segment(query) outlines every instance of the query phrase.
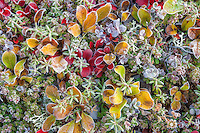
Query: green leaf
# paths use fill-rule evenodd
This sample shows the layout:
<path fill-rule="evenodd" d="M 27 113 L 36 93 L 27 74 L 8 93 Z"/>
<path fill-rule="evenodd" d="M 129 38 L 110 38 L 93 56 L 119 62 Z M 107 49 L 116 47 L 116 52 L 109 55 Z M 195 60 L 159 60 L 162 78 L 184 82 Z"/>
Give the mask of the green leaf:
<path fill-rule="evenodd" d="M 186 16 L 188 17 L 185 17 L 182 23 L 181 27 L 183 31 L 187 31 L 190 27 L 194 26 L 196 22 L 196 18 L 192 18 L 191 16 Z"/>
<path fill-rule="evenodd" d="M 150 14 L 146 9 L 142 8 L 141 7 L 138 11 L 138 14 L 140 22 L 143 26 L 147 26 L 147 23 L 149 23 L 151 19 L 151 15 Z"/>
<path fill-rule="evenodd" d="M 180 4 L 181 3 L 176 0 L 167 0 L 164 4 L 163 9 L 169 14 L 174 14 L 183 10 L 184 6 Z"/>
<path fill-rule="evenodd" d="M 2 56 L 2 61 L 5 66 L 10 69 L 13 70 L 17 60 L 17 58 L 14 52 L 12 51 L 5 51 Z"/>

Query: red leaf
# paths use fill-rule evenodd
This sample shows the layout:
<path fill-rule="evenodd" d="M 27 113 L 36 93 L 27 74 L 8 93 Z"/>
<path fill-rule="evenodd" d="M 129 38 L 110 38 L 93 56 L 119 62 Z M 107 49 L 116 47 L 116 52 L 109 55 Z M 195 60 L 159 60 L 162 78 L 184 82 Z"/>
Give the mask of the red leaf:
<path fill-rule="evenodd" d="M 100 69 L 103 69 L 104 68 L 106 64 L 102 63 L 104 64 L 97 65 L 96 67 Z"/>
<path fill-rule="evenodd" d="M 103 42 L 102 39 L 100 39 L 96 41 L 96 43 L 95 47 L 98 48 L 103 46 Z"/>
<path fill-rule="evenodd" d="M 11 14 L 10 10 L 6 9 L 5 8 L 2 14 L 6 17 L 10 16 Z"/>
<path fill-rule="evenodd" d="M 19 0 L 17 4 L 22 7 L 23 6 L 25 5 L 25 0 Z"/>
<path fill-rule="evenodd" d="M 86 49 L 88 50 L 83 51 L 83 59 L 84 57 L 87 61 L 91 58 L 92 58 L 93 53 L 91 49 Z"/>
<path fill-rule="evenodd" d="M 91 50 L 94 46 L 94 44 L 91 40 L 89 44 L 90 48 Z"/>
<path fill-rule="evenodd" d="M 103 56 L 98 56 L 100 57 L 97 57 L 94 63 L 96 66 L 100 65 L 103 61 Z"/>
<path fill-rule="evenodd" d="M 149 1 L 149 4 L 153 4 L 154 2 L 154 0 L 140 0 L 136 0 L 136 3 L 140 6 L 144 5 L 148 5 L 148 1 Z"/>
<path fill-rule="evenodd" d="M 104 49 L 105 54 L 106 53 L 110 53 L 110 51 L 111 51 L 109 46 L 105 46 Z"/>
<path fill-rule="evenodd" d="M 90 66 L 87 67 L 83 67 L 82 69 L 81 76 L 83 77 L 87 77 L 89 74 L 90 76 L 91 70 Z"/>
<path fill-rule="evenodd" d="M 37 133 L 49 133 L 47 132 L 41 131 L 43 130 L 41 129 L 36 132 Z"/>
<path fill-rule="evenodd" d="M 72 65 L 75 58 L 74 57 L 70 58 L 68 55 L 66 58 L 65 56 L 65 60 L 69 63 L 67 64 Z"/>
<path fill-rule="evenodd" d="M 37 4 L 33 2 L 30 2 L 29 4 L 30 8 L 31 8 L 36 12 L 38 9 Z"/>
<path fill-rule="evenodd" d="M 192 133 L 199 133 L 199 132 L 195 130 L 195 131 L 190 132 Z"/>
<path fill-rule="evenodd" d="M 67 27 L 66 18 L 64 18 L 63 20 L 62 18 L 61 24 L 65 24 Z"/>
<path fill-rule="evenodd" d="M 112 70 L 114 68 L 114 64 L 112 62 L 110 65 L 109 64 L 107 68 L 110 70 Z"/>
<path fill-rule="evenodd" d="M 77 50 L 78 51 L 74 53 L 77 54 L 77 55 L 80 59 L 82 55 L 82 50 L 78 48 Z"/>
<path fill-rule="evenodd" d="M 20 10 L 19 10 L 15 13 L 18 14 L 22 14 L 18 17 L 25 17 L 26 16 L 25 12 L 24 12 Z"/>

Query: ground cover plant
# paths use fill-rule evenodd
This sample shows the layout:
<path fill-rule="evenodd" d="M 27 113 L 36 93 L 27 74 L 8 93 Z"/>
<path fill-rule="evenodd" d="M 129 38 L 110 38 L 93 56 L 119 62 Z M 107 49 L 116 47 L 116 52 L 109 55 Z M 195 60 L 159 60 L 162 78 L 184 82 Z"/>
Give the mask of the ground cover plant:
<path fill-rule="evenodd" d="M 98 133 L 136 133 L 159 133 L 163 132 L 170 133 L 176 132 L 185 133 L 198 133 L 200 129 L 200 1 L 194 0 L 98 0 L 0 0 L 0 114 L 0 129 L 1 133 L 77 133 L 81 132 Z"/>

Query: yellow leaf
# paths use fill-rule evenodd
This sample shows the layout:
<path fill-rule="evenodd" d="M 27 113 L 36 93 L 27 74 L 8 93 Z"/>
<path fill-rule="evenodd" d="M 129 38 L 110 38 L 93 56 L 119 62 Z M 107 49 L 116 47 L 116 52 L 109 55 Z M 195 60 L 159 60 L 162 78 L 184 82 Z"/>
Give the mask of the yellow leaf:
<path fill-rule="evenodd" d="M 14 52 L 12 51 L 5 51 L 2 55 L 2 61 L 5 66 L 10 69 L 13 70 L 15 65 L 17 61 L 17 58 Z"/>
<path fill-rule="evenodd" d="M 14 72 L 16 76 L 20 77 L 21 72 L 24 70 L 24 65 L 26 61 L 26 59 L 24 59 L 20 61 L 15 65 L 14 70 Z"/>
<path fill-rule="evenodd" d="M 57 98 L 59 101 L 60 98 L 58 90 L 56 86 L 52 85 L 51 86 L 47 86 L 45 92 L 48 98 L 50 98 L 53 102 L 57 102 L 56 101 Z"/>
<path fill-rule="evenodd" d="M 74 129 L 73 133 L 82 133 L 82 131 L 80 122 L 77 123 L 76 124 L 75 122 Z"/>
<path fill-rule="evenodd" d="M 110 99 L 109 101 L 109 97 L 113 95 L 114 94 L 114 90 L 110 89 L 105 89 L 103 93 L 103 100 L 106 102 L 104 103 L 111 104 Z"/>
<path fill-rule="evenodd" d="M 137 16 L 138 14 L 140 22 L 143 26 L 147 26 L 147 23 L 149 23 L 151 19 L 151 15 L 150 14 L 146 9 L 142 8 L 141 7 L 138 11 Z"/>
<path fill-rule="evenodd" d="M 58 48 L 49 43 L 49 44 L 46 45 L 41 48 L 40 50 L 44 55 L 48 55 L 52 56 L 57 52 Z"/>
<path fill-rule="evenodd" d="M 35 38 L 30 38 L 26 40 L 27 44 L 30 48 L 34 48 L 39 45 L 39 40 L 38 40 Z"/>
<path fill-rule="evenodd" d="M 55 116 L 51 115 L 48 117 L 47 117 L 42 126 L 42 130 L 45 132 L 48 132 L 51 128 L 53 124 L 54 124 L 56 120 Z"/>
<path fill-rule="evenodd" d="M 91 131 L 93 128 L 94 130 L 95 124 L 91 116 L 87 115 L 86 113 L 82 112 L 81 118 L 82 117 L 81 123 L 83 128 L 87 131 Z"/>
<path fill-rule="evenodd" d="M 173 25 L 168 25 L 166 28 L 166 33 L 169 35 L 176 35 L 177 33 L 177 27 L 176 26 L 172 24 Z"/>
<path fill-rule="evenodd" d="M 170 95 L 172 96 L 177 92 L 179 88 L 176 86 L 175 86 L 171 88 L 170 91 Z"/>
<path fill-rule="evenodd" d="M 31 77 L 25 76 L 21 76 L 20 80 L 24 80 L 30 83 L 32 82 L 33 78 Z"/>
<path fill-rule="evenodd" d="M 123 93 L 120 88 L 116 88 L 116 89 L 113 95 L 109 97 L 110 102 L 114 104 L 120 104 L 122 102 L 123 98 Z"/>
<path fill-rule="evenodd" d="M 189 82 L 187 80 L 187 82 L 183 84 L 183 86 L 179 89 L 183 91 L 189 90 L 190 86 Z"/>
<path fill-rule="evenodd" d="M 108 16 L 109 19 L 113 20 L 117 20 L 117 18 L 118 18 L 116 14 L 112 13 L 111 12 Z"/>
<path fill-rule="evenodd" d="M 131 85 L 136 85 L 136 87 L 133 87 L 131 86 L 132 93 L 128 94 L 128 96 L 133 96 L 140 93 L 140 82 L 138 81 L 134 83 Z"/>
<path fill-rule="evenodd" d="M 123 65 L 117 65 L 114 70 L 117 74 L 119 74 L 122 79 L 125 80 L 125 69 Z"/>
<path fill-rule="evenodd" d="M 181 107 L 181 103 L 178 101 L 173 100 L 173 102 L 171 104 L 171 109 L 175 111 L 179 111 Z"/>
<path fill-rule="evenodd" d="M 123 100 L 120 104 L 116 105 L 112 105 L 109 110 L 109 111 L 112 117 L 113 116 L 114 118 L 114 114 L 117 119 L 121 117 L 121 112 L 122 108 L 126 105 L 127 101 L 128 100 L 124 99 Z"/>
<path fill-rule="evenodd" d="M 127 12 L 123 12 L 121 17 L 121 21 L 126 21 L 130 15 L 130 12 L 126 11 Z"/>
<path fill-rule="evenodd" d="M 64 125 L 59 129 L 58 133 L 73 133 L 75 124 L 74 120 Z"/>
<path fill-rule="evenodd" d="M 80 27 L 77 23 L 72 26 L 68 28 L 68 32 L 71 33 L 74 37 L 78 37 L 80 35 L 81 31 Z"/>
<path fill-rule="evenodd" d="M 97 12 L 98 18 L 97 22 L 98 22 L 102 20 L 107 17 L 110 12 L 112 8 L 111 4 L 109 3 L 106 4 L 98 9 Z"/>
<path fill-rule="evenodd" d="M 87 8 L 86 10 L 85 6 L 81 5 L 79 6 L 77 6 L 76 13 L 76 17 L 80 24 L 83 25 L 83 23 L 86 18 L 87 12 Z"/>
<path fill-rule="evenodd" d="M 128 51 L 129 45 L 127 42 L 121 41 L 123 42 L 118 43 L 115 47 L 114 52 L 119 55 L 123 55 L 124 54 Z"/>
<path fill-rule="evenodd" d="M 104 58 L 103 59 L 106 64 L 109 65 L 115 61 L 116 57 L 115 55 L 111 53 L 112 54 L 108 54 L 104 55 Z"/>
<path fill-rule="evenodd" d="M 178 91 L 175 93 L 174 100 L 176 101 L 180 101 L 181 100 L 182 94 L 180 91 Z"/>
<path fill-rule="evenodd" d="M 184 7 L 174 0 L 168 0 L 164 3 L 163 8 L 168 14 L 174 14 L 183 10 Z"/>
<path fill-rule="evenodd" d="M 138 99 L 136 100 L 140 102 L 140 103 L 139 107 L 145 110 L 150 110 L 154 105 L 154 101 L 151 96 L 149 92 L 145 89 L 141 89 L 140 93 L 135 95 L 135 97 Z"/>
<path fill-rule="evenodd" d="M 14 45 L 12 50 L 15 54 L 19 53 L 17 52 L 20 51 L 21 46 L 17 45 Z"/>
<path fill-rule="evenodd" d="M 97 13 L 95 11 L 91 11 L 88 15 L 87 13 L 87 16 L 84 22 L 83 21 L 82 29 L 83 27 L 83 32 L 89 32 L 91 27 L 97 22 Z"/>

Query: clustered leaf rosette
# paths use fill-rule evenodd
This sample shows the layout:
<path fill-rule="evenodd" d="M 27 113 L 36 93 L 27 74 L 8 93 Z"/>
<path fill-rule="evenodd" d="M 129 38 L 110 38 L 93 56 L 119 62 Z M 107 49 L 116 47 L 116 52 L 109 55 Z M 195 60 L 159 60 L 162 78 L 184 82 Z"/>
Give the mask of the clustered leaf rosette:
<path fill-rule="evenodd" d="M 23 86 L 25 82 L 25 81 L 31 83 L 33 78 L 29 76 L 28 75 L 28 68 L 26 64 L 26 58 L 24 58 L 17 62 L 17 57 L 14 51 L 13 52 L 14 48 L 13 50 L 5 51 L 2 55 L 2 60 L 3 64 L 9 69 L 5 72 L 9 75 L 4 79 L 7 83 L 6 82 L 5 86 L 14 86 L 20 84 L 18 85 Z"/>
<path fill-rule="evenodd" d="M 81 116 L 80 113 L 76 111 L 75 115 L 76 117 L 76 119 L 71 121 L 64 125 L 59 129 L 58 133 L 73 132 L 81 132 L 83 127 L 86 131 L 91 131 L 95 126 L 94 119 L 93 121 L 92 117 L 84 112 L 84 107 L 87 102 L 85 101 L 83 101 L 82 93 L 81 92 L 77 87 L 73 86 L 67 88 L 65 92 L 69 95 L 62 99 L 61 100 L 60 95 L 56 86 L 52 85 L 47 87 L 45 91 L 45 92 L 47 96 L 53 103 L 48 103 L 46 107 L 46 111 L 50 114 L 43 123 L 42 130 L 44 132 L 46 132 L 50 130 L 52 126 L 56 121 L 57 120 L 62 120 L 64 119 L 71 114 L 72 114 L 74 109 L 79 107 L 82 111 L 81 112 Z M 72 101 L 72 104 L 69 104 L 66 98 L 70 95 L 71 95 L 74 97 L 75 101 Z"/>
<path fill-rule="evenodd" d="M 114 84 L 110 79 L 105 82 L 106 86 L 109 86 L 113 88 L 114 89 L 105 89 L 103 93 L 103 100 L 108 104 L 112 105 L 109 110 L 109 111 L 112 117 L 113 116 L 115 115 L 116 118 L 120 118 L 121 116 L 121 112 L 122 108 L 126 105 L 127 101 L 125 98 L 127 96 L 133 98 L 131 99 L 137 98 L 137 101 L 141 103 L 140 104 L 139 107 L 145 110 L 150 110 L 154 105 L 154 101 L 151 96 L 147 89 L 140 89 L 140 83 L 139 81 L 132 83 L 130 83 L 130 85 L 125 83 L 126 85 L 126 86 L 122 84 Z M 118 74 L 119 74 L 120 77 L 122 82 L 125 82 L 125 70 L 124 66 L 120 65 L 117 65 L 114 70 Z M 130 88 L 129 89 L 129 91 L 122 90 L 126 87 Z"/>
<path fill-rule="evenodd" d="M 170 95 L 175 97 L 173 99 L 173 100 L 171 104 L 171 109 L 175 111 L 179 111 L 181 109 L 181 105 L 180 101 L 184 102 L 182 103 L 187 103 L 187 100 L 184 94 L 185 92 L 186 94 L 189 90 L 190 86 L 189 82 L 185 82 L 187 83 L 184 83 L 182 87 L 179 89 L 179 87 L 175 86 L 170 89 Z"/>

